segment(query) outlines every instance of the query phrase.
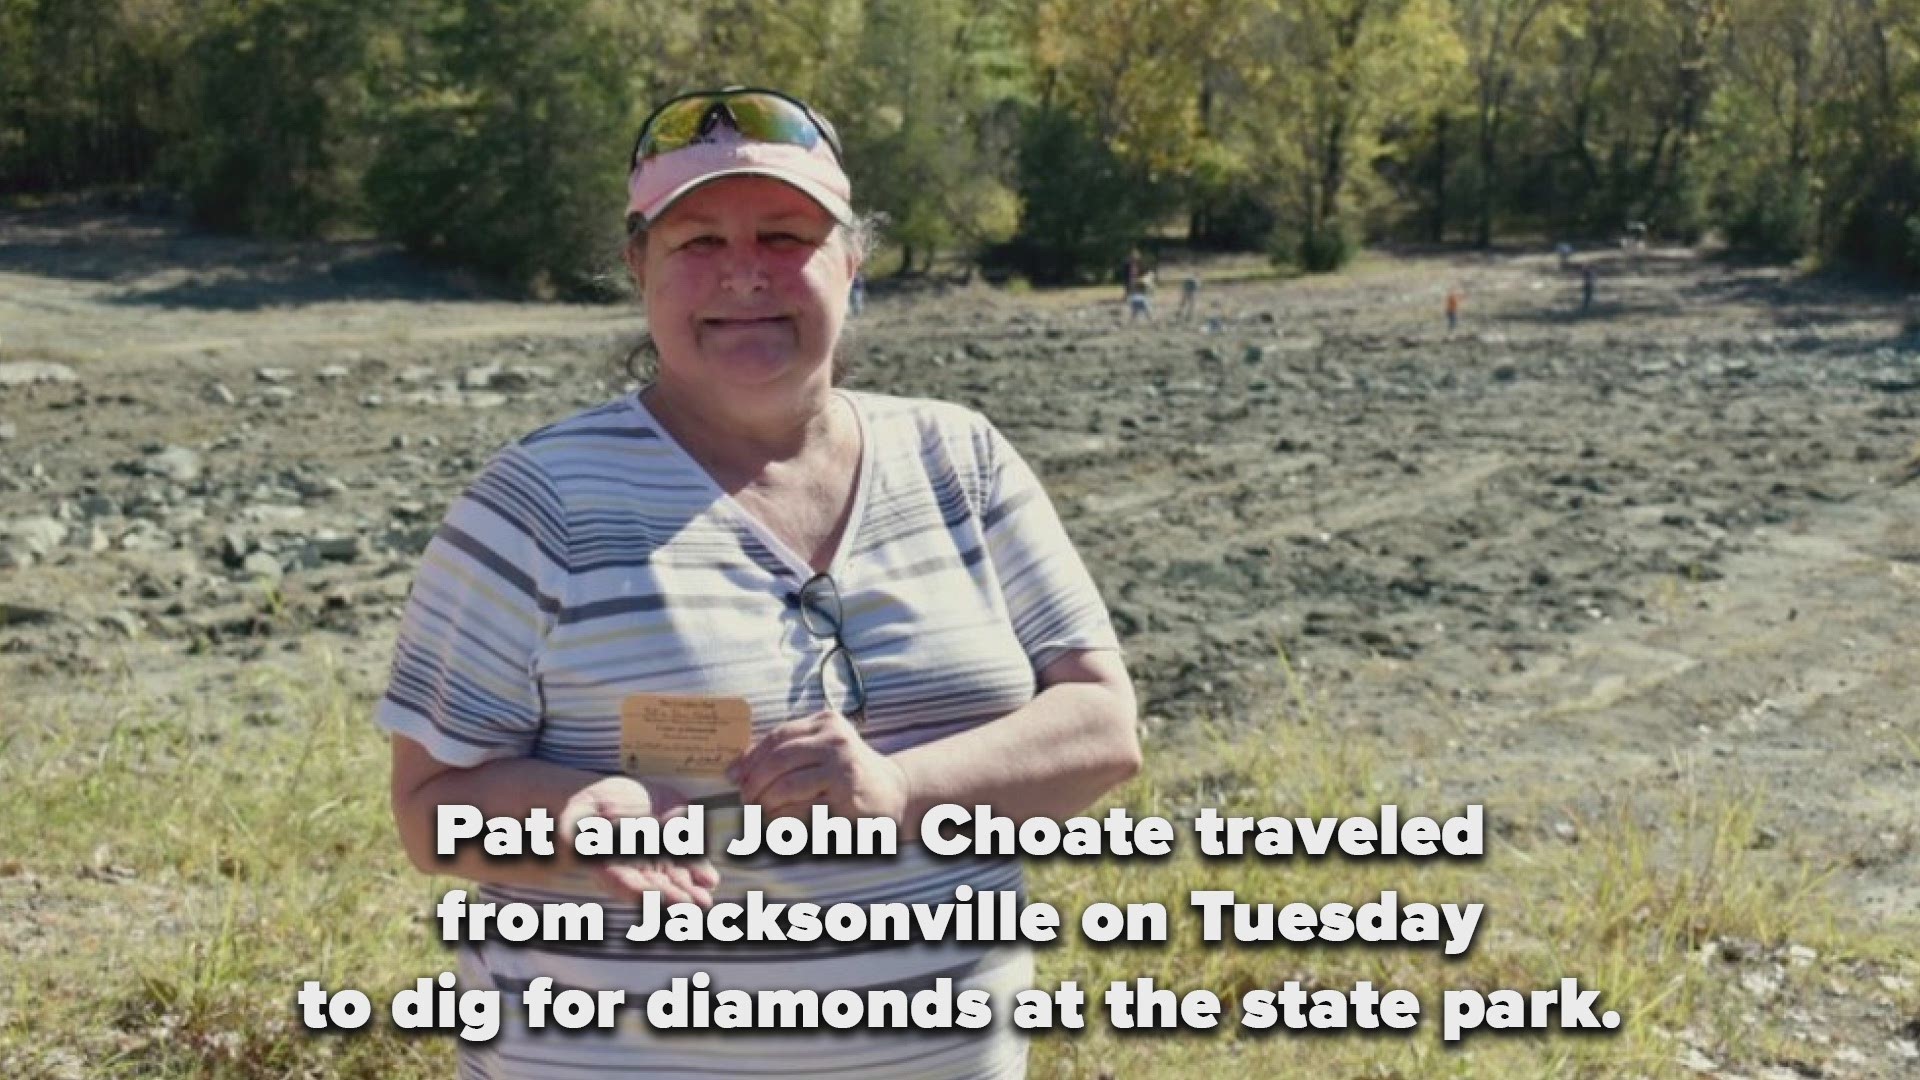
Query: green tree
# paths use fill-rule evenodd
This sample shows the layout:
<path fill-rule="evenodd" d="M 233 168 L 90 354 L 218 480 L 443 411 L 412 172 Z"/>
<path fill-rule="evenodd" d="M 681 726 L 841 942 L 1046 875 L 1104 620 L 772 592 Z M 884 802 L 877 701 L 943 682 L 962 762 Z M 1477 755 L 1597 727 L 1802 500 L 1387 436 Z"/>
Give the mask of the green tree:
<path fill-rule="evenodd" d="M 196 221 L 218 228 L 272 235 L 309 236 L 358 217 L 359 179 L 366 160 L 365 122 L 370 104 L 370 42 L 390 7 L 370 0 L 243 0 L 214 10 L 186 52 L 194 76 L 185 89 L 186 122 L 182 136 L 169 147 L 164 165 L 185 193 Z"/>
<path fill-rule="evenodd" d="M 1515 142 L 1532 144 L 1540 160 L 1534 171 L 1541 181 L 1536 193 L 1518 193 L 1542 205 L 1557 232 L 1613 233 L 1627 220 L 1643 220 L 1656 230 L 1690 236 L 1700 226 L 1699 144 L 1725 56 L 1723 41 L 1730 9 L 1724 0 L 1583 0 L 1563 8 L 1555 24 L 1549 64 L 1545 67 L 1534 132 L 1517 131 Z"/>
<path fill-rule="evenodd" d="M 1482 248 L 1492 243 L 1495 209 L 1501 195 L 1506 145 L 1502 143 L 1519 90 L 1538 74 L 1550 25 L 1567 0 L 1455 0 L 1460 39 L 1465 43 L 1471 84 L 1475 155 L 1479 186 L 1476 200 L 1475 239 Z"/>
<path fill-rule="evenodd" d="M 1019 163 L 1019 190 L 1022 208 L 1019 232 L 1012 245 L 1013 260 L 1033 281 L 1051 283 L 1101 280 L 1114 272 L 1140 236 L 1143 222 L 1155 220 L 1174 205 L 1171 188 L 1156 183 L 1141 165 L 1123 158 L 1082 118 L 1059 108 L 1036 107 L 1024 118 Z"/>
<path fill-rule="evenodd" d="M 187 68 L 183 56 L 190 30 L 180 5 L 163 0 L 0 0 L 0 192 L 73 190 L 95 185 L 137 182 L 147 178 L 176 120 L 177 74 Z"/>
<path fill-rule="evenodd" d="M 1335 269 L 1346 261 L 1361 238 L 1367 216 L 1384 201 L 1384 190 L 1369 165 L 1384 153 L 1388 129 L 1407 124 L 1447 89 L 1463 65 L 1463 52 L 1442 5 L 1434 0 L 1306 0 L 1276 7 L 1254 26 L 1240 74 L 1239 104 L 1227 124 L 1233 139 L 1266 182 L 1265 191 L 1283 227 L 1277 254 L 1315 272 Z"/>
<path fill-rule="evenodd" d="M 841 129 L 864 203 L 887 214 L 890 239 L 902 246 L 902 270 L 930 267 L 939 250 L 961 246 L 970 254 L 1011 237 L 1018 220 L 1013 145 L 1006 140 L 996 105 L 1016 98 L 1023 69 L 1006 4 L 943 0 L 869 0 L 857 62 L 849 66 L 848 85 L 838 97 L 848 103 Z"/>
<path fill-rule="evenodd" d="M 1249 19 L 1267 0 L 1042 0 L 1025 9 L 1022 32 L 1028 45 L 1036 108 L 1027 111 L 1022 129 L 1021 233 L 1016 245 L 1040 277 L 1087 277 L 1109 273 L 1126 251 L 1156 230 L 1182 200 L 1231 192 L 1244 181 L 1246 165 L 1206 134 L 1223 59 L 1237 44 Z M 1051 136 L 1088 151 L 1086 160 L 1068 160 L 1064 149 L 1042 145 Z M 1040 168 L 1062 169 L 1093 187 L 1078 188 L 1058 175 L 1037 175 Z M 1077 205 L 1096 199 L 1112 200 L 1102 208 Z M 1037 204 L 1046 199 L 1067 200 L 1063 206 Z"/>
<path fill-rule="evenodd" d="M 1711 203 L 1715 220 L 1737 247 L 1769 255 L 1795 256 L 1819 246 L 1819 168 L 1825 156 L 1821 104 L 1832 100 L 1834 55 L 1831 19 L 1810 0 L 1751 0 L 1734 8 L 1726 49 L 1726 79 L 1707 116 L 1706 168 L 1710 175 Z"/>
<path fill-rule="evenodd" d="M 633 108 L 626 93 L 631 40 L 624 40 L 610 7 L 592 0 L 532 0 L 513 4 L 458 0 L 407 29 L 406 51 L 426 61 L 393 74 L 388 108 L 377 120 L 377 148 L 364 182 L 373 220 L 384 234 L 399 238 L 415 250 L 474 267 L 521 288 L 572 295 L 608 291 L 616 280 L 613 269 Z"/>
<path fill-rule="evenodd" d="M 1838 8 L 1836 22 L 1845 61 L 1840 68 L 1841 95 L 1846 105 L 1834 111 L 1836 124 L 1826 182 L 1828 203 L 1825 212 L 1834 222 L 1833 252 L 1851 261 L 1878 268 L 1920 276 L 1920 0 L 1855 0 Z"/>

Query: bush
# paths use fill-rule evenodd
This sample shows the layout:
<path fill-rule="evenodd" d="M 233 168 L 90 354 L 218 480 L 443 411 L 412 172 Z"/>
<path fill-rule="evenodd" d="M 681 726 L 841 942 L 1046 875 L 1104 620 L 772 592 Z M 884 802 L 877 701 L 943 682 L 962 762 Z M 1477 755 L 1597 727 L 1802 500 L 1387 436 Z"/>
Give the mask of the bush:
<path fill-rule="evenodd" d="M 1232 190 L 1211 195 L 1196 207 L 1191 241 L 1195 246 L 1224 251 L 1258 252 L 1270 249 L 1277 224 L 1277 218 L 1271 206 L 1255 192 L 1248 190 Z"/>
<path fill-rule="evenodd" d="M 1795 257 L 1809 250 L 1815 235 L 1816 207 L 1806 177 L 1796 177 L 1778 192 L 1751 189 L 1737 193 L 1723 223 L 1728 241 L 1735 249 L 1769 257 Z"/>
<path fill-rule="evenodd" d="M 1852 262 L 1872 269 L 1920 278 L 1920 150 L 1882 166 L 1863 198 L 1858 200 L 1847 215 L 1841 233 L 1839 255 Z"/>
<path fill-rule="evenodd" d="M 1308 273 L 1328 273 L 1336 271 L 1351 261 L 1359 246 L 1358 238 L 1344 220 L 1336 218 L 1325 223 L 1316 230 L 1308 230 L 1299 235 L 1288 250 L 1275 253 L 1275 262 L 1292 262 Z"/>

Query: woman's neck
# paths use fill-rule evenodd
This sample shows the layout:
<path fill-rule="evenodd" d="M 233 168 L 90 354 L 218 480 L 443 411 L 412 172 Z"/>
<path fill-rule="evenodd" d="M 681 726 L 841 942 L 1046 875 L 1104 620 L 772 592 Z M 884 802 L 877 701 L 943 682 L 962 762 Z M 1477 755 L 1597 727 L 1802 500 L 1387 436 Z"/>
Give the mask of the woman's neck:
<path fill-rule="evenodd" d="M 834 446 L 845 437 L 851 417 L 836 405 L 833 387 L 824 383 L 792 397 L 769 400 L 743 395 L 718 395 L 705 388 L 689 388 L 662 377 L 642 391 L 642 400 L 648 409 L 685 449 L 720 477 L 746 481 L 760 474 L 768 464 L 791 461 Z"/>

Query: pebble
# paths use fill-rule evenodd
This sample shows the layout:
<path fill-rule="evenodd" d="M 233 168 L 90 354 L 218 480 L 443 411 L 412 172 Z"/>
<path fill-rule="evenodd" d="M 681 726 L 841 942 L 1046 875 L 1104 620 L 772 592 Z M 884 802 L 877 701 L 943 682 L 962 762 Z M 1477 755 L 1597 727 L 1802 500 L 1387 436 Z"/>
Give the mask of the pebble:
<path fill-rule="evenodd" d="M 9 542 L 7 546 L 17 547 L 34 558 L 43 558 L 64 542 L 68 534 L 68 527 L 51 516 L 33 516 L 15 520 L 0 528 L 0 534 Z"/>
<path fill-rule="evenodd" d="M 244 577 L 256 579 L 277 580 L 283 576 L 283 569 L 278 559 L 263 551 L 254 551 L 246 556 L 241 563 L 240 568 Z"/>
<path fill-rule="evenodd" d="M 4 422 L 0 422 L 0 442 L 6 442 L 14 440 L 17 436 L 17 427 L 13 422 L 8 421 Z"/>
<path fill-rule="evenodd" d="M 183 484 L 191 483 L 201 477 L 203 470 L 202 457 L 196 452 L 187 448 L 168 446 L 151 454 L 141 462 L 141 470 L 149 475 L 159 476 Z"/>
<path fill-rule="evenodd" d="M 297 476 L 292 479 L 293 484 L 301 498 L 310 500 L 327 498 L 347 493 L 347 487 L 340 479 L 331 476 L 315 478 Z"/>
<path fill-rule="evenodd" d="M 80 381 L 73 370 L 65 364 L 37 361 L 10 361 L 0 363 L 0 389 L 9 389 L 46 383 L 57 384 L 72 384 Z"/>
<path fill-rule="evenodd" d="M 319 369 L 315 373 L 315 378 L 324 383 L 329 383 L 346 379 L 351 373 L 349 367 L 338 365 L 330 365 Z"/>
<path fill-rule="evenodd" d="M 117 500 L 110 496 L 96 493 L 79 496 L 75 506 L 81 514 L 89 518 L 110 517 L 121 515 L 121 508 Z"/>
<path fill-rule="evenodd" d="M 33 607 L 8 601 L 0 601 L 0 627 L 27 625 L 41 625 L 57 621 L 58 615 L 53 610 Z"/>
<path fill-rule="evenodd" d="M 290 369 L 271 367 L 262 367 L 255 370 L 255 376 L 258 381 L 271 384 L 279 384 L 292 380 L 296 374 Z"/>
<path fill-rule="evenodd" d="M 1709 1073 L 1719 1070 L 1719 1064 L 1699 1051 L 1697 1048 L 1687 1047 L 1684 1052 L 1677 1056 L 1677 1062 L 1684 1068 L 1694 1072 L 1703 1073 Z"/>
<path fill-rule="evenodd" d="M 232 406 L 236 404 L 237 399 L 233 392 L 224 384 L 216 382 L 207 386 L 202 394 L 202 400 L 209 404 L 224 406 Z"/>
<path fill-rule="evenodd" d="M 305 568 L 315 568 L 325 562 L 336 562 L 351 563 L 359 561 L 367 554 L 366 543 L 358 536 L 331 536 L 323 535 L 307 539 L 298 553 L 298 563 Z"/>
<path fill-rule="evenodd" d="M 1871 373 L 1865 377 L 1866 384 L 1873 389 L 1890 394 L 1899 394 L 1920 390 L 1920 376 L 1898 369 L 1890 368 Z"/>
<path fill-rule="evenodd" d="M 1750 993 L 1763 1000 L 1772 998 L 1781 988 L 1782 980 L 1780 975 L 1765 971 L 1748 971 L 1741 976 L 1741 985 Z"/>
<path fill-rule="evenodd" d="M 248 505 L 241 513 L 241 517 L 246 520 L 261 523 L 291 522 L 305 518 L 306 511 L 303 507 L 296 505 L 265 504 Z"/>
<path fill-rule="evenodd" d="M 255 550 L 256 546 L 252 538 L 237 530 L 229 530 L 222 534 L 219 551 L 222 562 L 230 567 L 238 567 L 242 565 L 249 554 Z"/>
<path fill-rule="evenodd" d="M 174 536 L 151 522 L 137 519 L 119 538 L 118 543 L 119 548 L 124 551 L 161 551 L 174 549 L 178 543 Z"/>

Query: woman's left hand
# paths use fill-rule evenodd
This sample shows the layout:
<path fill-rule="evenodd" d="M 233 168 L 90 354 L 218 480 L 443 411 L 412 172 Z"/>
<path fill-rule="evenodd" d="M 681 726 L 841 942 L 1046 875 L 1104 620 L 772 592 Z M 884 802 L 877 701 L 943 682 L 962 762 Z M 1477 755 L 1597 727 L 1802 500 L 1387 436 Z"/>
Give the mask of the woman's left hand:
<path fill-rule="evenodd" d="M 825 804 L 834 814 L 845 817 L 886 817 L 901 822 L 909 803 L 907 775 L 900 765 L 868 744 L 848 718 L 834 711 L 824 711 L 779 725 L 750 748 L 727 773 L 739 785 L 743 803 L 760 803 L 767 818 L 806 815 L 814 804 Z"/>

